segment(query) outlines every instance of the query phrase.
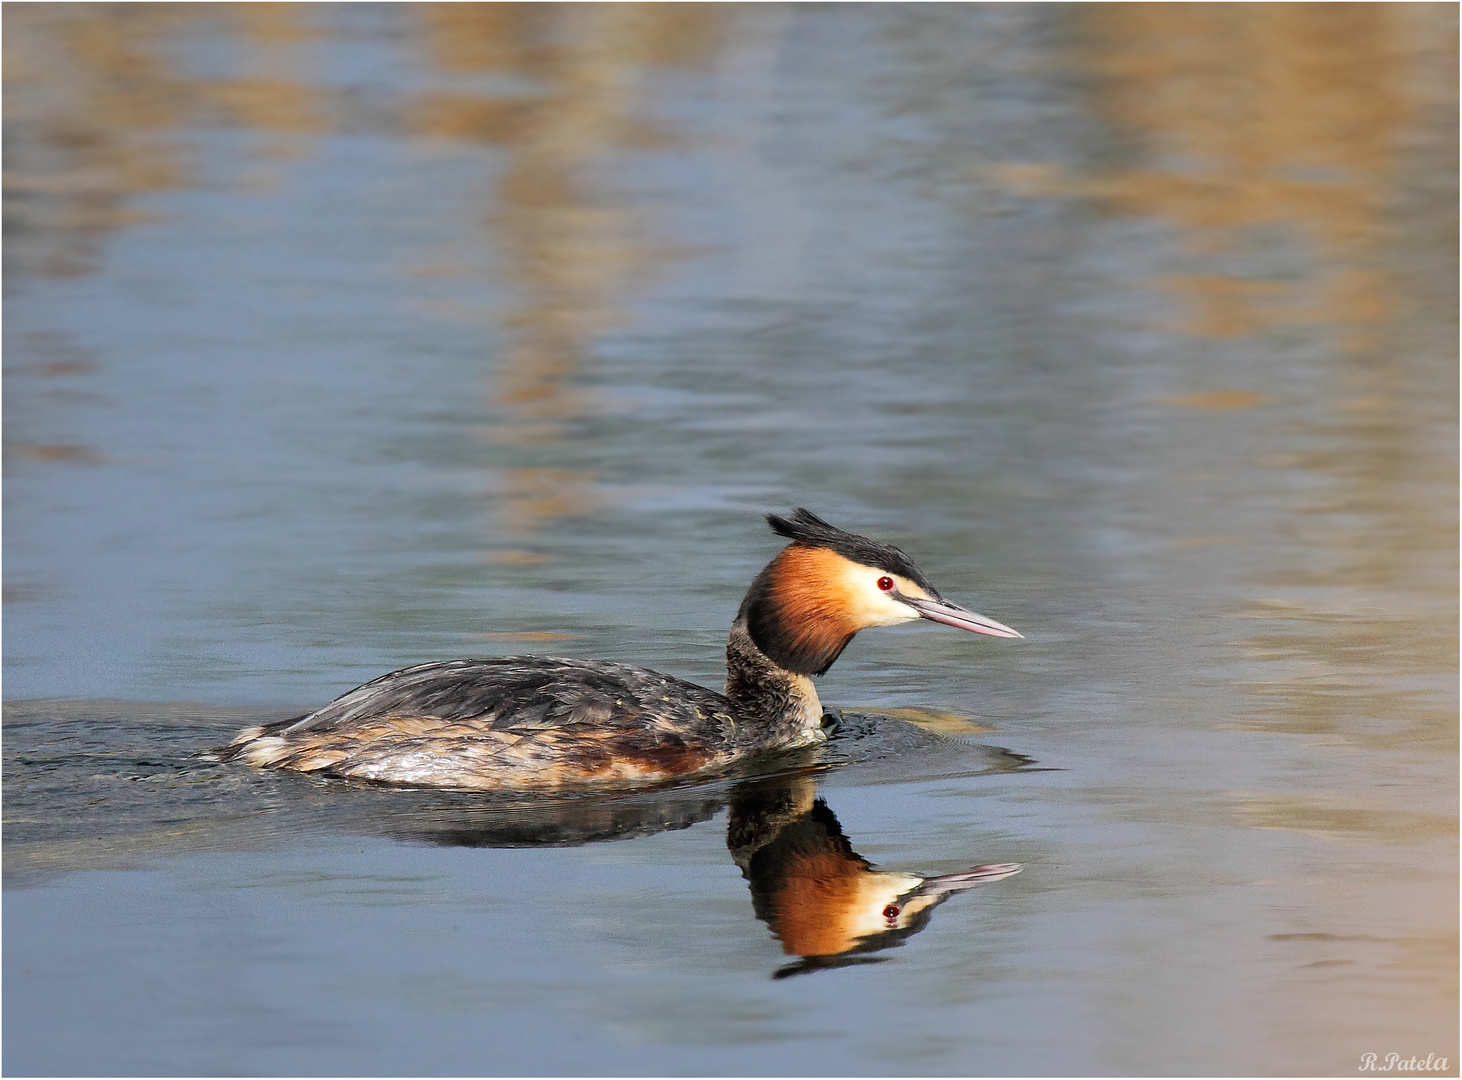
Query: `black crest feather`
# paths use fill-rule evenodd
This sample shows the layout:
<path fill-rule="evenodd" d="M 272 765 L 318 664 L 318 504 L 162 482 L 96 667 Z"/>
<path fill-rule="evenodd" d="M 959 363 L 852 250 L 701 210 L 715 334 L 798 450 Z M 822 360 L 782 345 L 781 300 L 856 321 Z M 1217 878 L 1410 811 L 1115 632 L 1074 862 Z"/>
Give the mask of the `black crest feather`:
<path fill-rule="evenodd" d="M 940 596 L 932 584 L 906 554 L 898 547 L 873 541 L 865 537 L 838 529 L 805 508 L 796 508 L 788 518 L 769 513 L 765 518 L 773 531 L 782 536 L 808 546 L 828 549 L 856 563 L 896 574 L 916 583 L 935 599 Z"/>

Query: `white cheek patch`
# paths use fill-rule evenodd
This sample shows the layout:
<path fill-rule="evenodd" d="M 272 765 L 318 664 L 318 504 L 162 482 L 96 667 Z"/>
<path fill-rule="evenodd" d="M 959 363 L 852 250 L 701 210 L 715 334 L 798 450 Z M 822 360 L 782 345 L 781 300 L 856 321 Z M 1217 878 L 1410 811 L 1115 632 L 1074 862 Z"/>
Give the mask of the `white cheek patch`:
<path fill-rule="evenodd" d="M 848 562 L 845 569 L 844 589 L 851 602 L 849 613 L 859 627 L 888 626 L 920 618 L 914 609 L 894 598 L 891 592 L 878 589 L 879 579 L 890 577 L 894 580 L 897 592 L 910 596 L 922 598 L 927 596 L 923 589 L 907 579 L 875 568 L 866 567 Z"/>
<path fill-rule="evenodd" d="M 907 925 L 907 915 L 928 905 L 920 903 L 913 907 L 899 903 L 899 898 L 922 883 L 922 879 L 913 875 L 870 871 L 859 881 L 858 900 L 844 919 L 847 935 L 855 940 Z M 891 918 L 886 912 L 890 905 L 898 909 Z"/>

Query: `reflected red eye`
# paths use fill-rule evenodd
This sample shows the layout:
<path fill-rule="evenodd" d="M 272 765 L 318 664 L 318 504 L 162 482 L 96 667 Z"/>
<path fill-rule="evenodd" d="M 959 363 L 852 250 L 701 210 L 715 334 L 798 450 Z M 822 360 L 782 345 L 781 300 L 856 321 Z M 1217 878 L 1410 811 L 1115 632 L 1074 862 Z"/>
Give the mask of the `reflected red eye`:
<path fill-rule="evenodd" d="M 883 916 L 889 920 L 893 920 L 897 918 L 901 909 L 896 905 L 889 904 L 883 911 Z"/>
<path fill-rule="evenodd" d="M 895 582 L 890 576 L 883 576 L 878 579 L 877 583 L 877 587 L 881 590 L 886 592 L 891 591 L 895 588 Z"/>

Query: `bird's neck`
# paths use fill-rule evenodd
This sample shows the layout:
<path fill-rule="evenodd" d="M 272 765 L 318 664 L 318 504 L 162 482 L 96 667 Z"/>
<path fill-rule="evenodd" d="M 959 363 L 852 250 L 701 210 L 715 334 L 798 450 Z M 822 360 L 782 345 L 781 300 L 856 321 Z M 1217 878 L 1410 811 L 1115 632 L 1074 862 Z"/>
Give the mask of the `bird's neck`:
<path fill-rule="evenodd" d="M 795 746 L 808 744 L 823 739 L 823 710 L 811 677 L 783 669 L 757 647 L 748 631 L 745 618 L 739 616 L 733 624 L 727 644 L 727 674 L 725 695 L 732 704 L 738 721 L 744 724 L 744 738 L 759 745 Z"/>

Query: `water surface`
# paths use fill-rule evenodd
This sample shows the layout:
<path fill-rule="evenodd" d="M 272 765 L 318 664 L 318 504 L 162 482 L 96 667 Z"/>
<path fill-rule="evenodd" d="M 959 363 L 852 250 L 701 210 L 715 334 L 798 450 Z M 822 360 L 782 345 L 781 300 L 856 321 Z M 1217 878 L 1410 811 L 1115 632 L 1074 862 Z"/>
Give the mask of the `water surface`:
<path fill-rule="evenodd" d="M 1456 10 L 1442 5 L 425 6 L 6 6 L 4 1070 L 11 1073 L 1349 1073 L 1367 1052 L 1458 1058 Z M 717 686 L 725 633 L 745 585 L 777 548 L 759 515 L 799 505 L 906 549 L 946 594 L 1026 633 L 1011 643 L 922 626 L 860 634 L 820 687 L 824 701 L 865 715 L 824 761 L 794 763 L 858 856 L 882 870 L 944 875 L 981 863 L 1020 862 L 1024 873 L 949 898 L 917 932 L 851 963 L 774 979 L 795 963 L 734 856 L 735 780 L 550 811 L 246 772 L 192 756 L 250 722 L 301 713 L 381 672 L 428 659 L 541 651 L 638 663 Z"/>

